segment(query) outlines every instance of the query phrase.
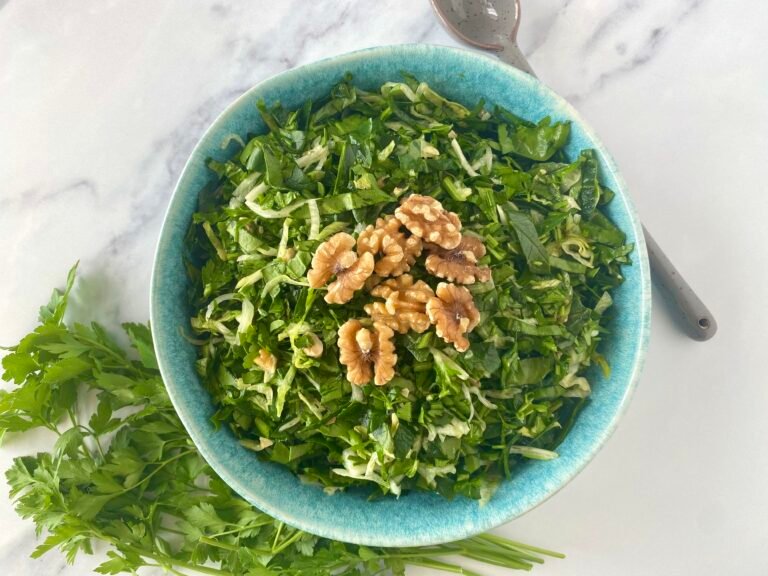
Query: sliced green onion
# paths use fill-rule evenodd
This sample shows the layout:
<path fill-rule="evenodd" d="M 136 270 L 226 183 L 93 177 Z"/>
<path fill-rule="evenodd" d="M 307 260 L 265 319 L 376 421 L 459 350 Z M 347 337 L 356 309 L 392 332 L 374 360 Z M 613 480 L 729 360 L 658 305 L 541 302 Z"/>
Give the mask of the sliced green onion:
<path fill-rule="evenodd" d="M 235 289 L 240 290 L 245 287 L 249 286 L 261 280 L 263 276 L 263 269 L 260 269 L 240 279 L 236 284 Z"/>
<path fill-rule="evenodd" d="M 558 458 L 559 455 L 553 451 L 527 446 L 520 446 L 517 445 L 509 447 L 509 454 L 517 454 L 527 458 L 539 460 L 550 460 Z"/>
<path fill-rule="evenodd" d="M 261 296 L 262 300 L 276 285 L 283 283 L 294 285 L 294 286 L 309 287 L 309 283 L 294 280 L 286 275 L 280 275 L 273 278 L 267 282 L 262 290 Z"/>
<path fill-rule="evenodd" d="M 223 139 L 220 146 L 221 150 L 225 150 L 229 145 L 230 143 L 234 141 L 239 144 L 240 147 L 243 148 L 245 147 L 245 143 L 239 135 L 234 133 L 230 133 Z"/>
<path fill-rule="evenodd" d="M 216 235 L 212 228 L 210 223 L 205 221 L 202 226 L 204 230 L 206 235 L 213 246 L 215 250 L 218 257 L 223 261 L 227 261 L 227 254 L 220 240 Z"/>
<path fill-rule="evenodd" d="M 320 214 L 317 202 L 318 201 L 314 199 L 310 199 L 307 204 L 309 209 L 310 219 L 310 224 L 309 239 L 314 241 L 317 237 L 320 231 Z"/>
<path fill-rule="evenodd" d="M 286 255 L 288 240 L 289 240 L 290 228 L 292 221 L 290 218 L 286 218 L 283 223 L 282 228 L 282 233 L 280 242 L 278 247 L 277 254 L 277 258 L 284 260 Z"/>
<path fill-rule="evenodd" d="M 245 204 L 250 209 L 258 216 L 265 219 L 280 219 L 288 217 L 294 211 L 308 203 L 308 200 L 301 200 L 290 205 L 280 210 L 273 210 L 264 208 L 254 202 L 246 201 Z"/>
<path fill-rule="evenodd" d="M 268 190 L 268 185 L 263 181 L 258 184 L 248 191 L 244 198 L 245 202 L 252 202 L 262 195 Z"/>
<path fill-rule="evenodd" d="M 470 176 L 475 177 L 479 175 L 472 167 L 468 162 L 456 138 L 451 138 L 451 146 L 458 158 L 460 164 L 468 174 Z"/>

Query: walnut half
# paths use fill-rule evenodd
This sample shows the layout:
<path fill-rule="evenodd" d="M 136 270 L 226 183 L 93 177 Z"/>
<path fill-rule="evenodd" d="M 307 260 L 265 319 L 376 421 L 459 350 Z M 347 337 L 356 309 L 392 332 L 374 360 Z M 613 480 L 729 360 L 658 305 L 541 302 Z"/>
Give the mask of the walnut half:
<path fill-rule="evenodd" d="M 457 351 L 464 352 L 469 348 L 469 342 L 465 335 L 473 330 L 479 322 L 480 314 L 473 302 L 472 295 L 466 287 L 440 282 L 437 288 L 435 297 L 430 298 L 426 306 L 428 317 L 435 326 L 437 335 L 447 342 L 452 343 Z"/>
<path fill-rule="evenodd" d="M 359 234 L 357 242 L 357 254 L 370 253 L 376 257 L 374 272 L 381 277 L 398 276 L 408 271 L 422 252 L 422 243 L 420 238 L 415 236 L 407 236 L 400 230 L 401 224 L 399 220 L 392 215 L 377 219 L 375 226 L 369 225 Z"/>
<path fill-rule="evenodd" d="M 461 284 L 473 284 L 477 281 L 486 283 L 491 277 L 490 268 L 478 266 L 477 261 L 485 255 L 486 250 L 481 240 L 472 236 L 463 235 L 459 245 L 449 251 L 438 246 L 427 246 L 430 253 L 426 258 L 425 265 L 427 271 L 435 276 L 445 279 L 451 282 L 457 282 Z"/>
<path fill-rule="evenodd" d="M 374 323 L 373 330 L 365 327 L 359 320 L 351 319 L 344 323 L 339 329 L 338 333 L 339 337 L 338 344 L 340 351 L 340 362 L 347 367 L 347 378 L 352 384 L 360 386 L 367 384 L 372 378 L 377 386 L 382 386 L 391 380 L 395 373 L 394 369 L 397 357 L 392 339 L 394 332 L 386 325 Z"/>
<path fill-rule="evenodd" d="M 396 278 L 387 280 L 372 289 L 371 295 L 385 300 L 385 302 L 374 302 L 365 306 L 365 310 L 375 322 L 379 322 L 402 334 L 412 330 L 418 333 L 423 333 L 430 327 L 430 321 L 426 311 L 426 304 L 434 294 L 432 288 L 421 280 L 415 282 L 412 276 L 407 273 Z"/>
<path fill-rule="evenodd" d="M 445 210 L 439 201 L 431 197 L 417 194 L 413 194 L 404 200 L 395 211 L 395 216 L 413 235 L 446 249 L 454 249 L 461 240 L 461 223 L 457 214 Z"/>
<path fill-rule="evenodd" d="M 307 275 L 307 279 L 311 288 L 318 288 L 324 286 L 334 275 L 336 279 L 328 286 L 328 290 L 325 296 L 325 302 L 332 304 L 342 304 L 351 300 L 357 290 L 363 287 L 368 277 L 372 274 L 374 266 L 373 254 L 365 253 L 359 256 L 352 250 L 356 243 L 355 239 L 347 233 L 341 232 L 332 236 L 318 247 L 312 259 L 311 269 Z"/>

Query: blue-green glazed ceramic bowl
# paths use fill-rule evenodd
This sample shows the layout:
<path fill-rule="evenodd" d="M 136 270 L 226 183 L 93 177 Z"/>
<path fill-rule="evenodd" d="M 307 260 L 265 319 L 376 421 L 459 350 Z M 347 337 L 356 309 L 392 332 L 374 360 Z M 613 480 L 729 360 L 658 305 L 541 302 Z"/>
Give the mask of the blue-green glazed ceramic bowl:
<path fill-rule="evenodd" d="M 595 135 L 566 101 L 535 79 L 492 58 L 464 50 L 426 45 L 404 45 L 370 49 L 328 59 L 285 72 L 256 86 L 237 99 L 216 120 L 197 145 L 185 167 L 170 202 L 155 257 L 151 291 L 151 317 L 159 363 L 170 396 L 191 437 L 206 460 L 231 487 L 257 507 L 284 522 L 321 536 L 366 545 L 389 546 L 426 545 L 461 539 L 501 525 L 535 507 L 572 479 L 591 459 L 614 430 L 640 374 L 648 339 L 651 298 L 648 262 L 640 224 L 614 162 Z M 278 465 L 260 461 L 254 453 L 241 446 L 226 426 L 216 431 L 210 421 L 215 407 L 194 369 L 195 349 L 181 334 L 188 331 L 190 313 L 185 296 L 188 284 L 182 259 L 184 237 L 197 204 L 199 192 L 215 178 L 205 165 L 208 158 L 223 160 L 228 154 L 219 147 L 227 135 L 266 131 L 255 104 L 262 98 L 269 104 L 278 101 L 288 108 L 299 107 L 305 100 L 322 98 L 349 71 L 359 86 L 373 90 L 386 81 L 398 80 L 405 69 L 450 98 L 472 106 L 482 97 L 489 106 L 498 104 L 525 118 L 538 119 L 546 115 L 573 123 L 567 153 L 575 157 L 582 148 L 595 148 L 601 164 L 601 181 L 617 193 L 607 212 L 635 245 L 634 264 L 623 269 L 627 280 L 615 293 L 615 319 L 601 349 L 613 369 L 607 379 L 596 369 L 591 375 L 593 394 L 558 451 L 560 458 L 550 461 L 532 461 L 516 469 L 514 476 L 505 482 L 486 505 L 461 497 L 448 501 L 435 494 L 417 493 L 370 502 L 355 492 L 326 495 L 320 488 L 302 483 L 288 470 Z"/>

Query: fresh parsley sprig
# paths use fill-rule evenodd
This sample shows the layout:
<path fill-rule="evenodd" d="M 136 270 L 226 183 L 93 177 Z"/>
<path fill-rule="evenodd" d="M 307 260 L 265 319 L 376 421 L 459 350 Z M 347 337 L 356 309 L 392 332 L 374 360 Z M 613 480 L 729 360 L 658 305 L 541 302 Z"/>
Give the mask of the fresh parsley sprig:
<path fill-rule="evenodd" d="M 76 268 L 71 269 L 65 290 L 55 290 L 49 303 L 40 309 L 40 325 L 7 352 L 2 361 L 3 379 L 14 384 L 10 391 L 0 391 L 0 438 L 44 427 L 56 436 L 51 451 L 16 458 L 6 476 L 18 515 L 34 521 L 38 535 L 46 537 L 32 554 L 36 558 L 57 547 L 71 564 L 80 553 L 91 554 L 98 543 L 108 546 L 108 559 L 95 569 L 100 574 L 134 574 L 143 567 L 158 567 L 176 576 L 195 573 L 225 576 L 318 576 L 353 572 L 363 574 L 404 574 L 406 566 L 421 566 L 470 576 L 478 574 L 446 558 L 459 556 L 510 569 L 529 569 L 544 557 L 562 555 L 488 534 L 453 543 L 419 548 L 372 548 L 323 539 L 287 526 L 252 507 L 220 480 L 196 450 L 171 405 L 157 368 L 149 326 L 138 324 L 122 325 L 134 350 L 123 350 L 98 323 L 66 325 L 63 321 Z"/>

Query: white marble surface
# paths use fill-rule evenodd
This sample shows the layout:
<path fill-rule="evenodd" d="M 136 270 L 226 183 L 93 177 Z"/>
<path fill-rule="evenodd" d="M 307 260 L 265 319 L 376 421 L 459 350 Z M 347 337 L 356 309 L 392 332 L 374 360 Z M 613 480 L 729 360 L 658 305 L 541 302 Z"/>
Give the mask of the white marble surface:
<path fill-rule="evenodd" d="M 705 0 L 527 0 L 520 44 L 541 77 L 575 104 L 599 132 L 623 170 L 645 222 L 718 317 L 721 333 L 708 344 L 693 343 L 679 333 L 657 300 L 652 339 L 644 377 L 620 429 L 585 472 L 543 506 L 499 530 L 504 534 L 566 552 L 570 558 L 538 568 L 539 575 L 760 575 L 768 573 L 765 550 L 768 545 L 768 396 L 764 359 L 768 333 L 765 161 L 768 150 L 768 5 L 760 0 L 729 3 Z M 426 0 L 287 2 L 0 0 L 0 265 L 0 343 L 12 343 L 34 325 L 36 310 L 78 257 L 83 277 L 77 304 L 107 322 L 147 319 L 151 257 L 166 203 L 182 164 L 202 130 L 233 98 L 264 77 L 318 58 L 372 45 L 409 42 L 456 44 L 438 25 Z M 5 575 L 84 575 L 96 562 L 88 558 L 69 569 L 56 552 L 37 562 L 27 559 L 35 541 L 32 526 L 17 519 L 5 497 L 0 498 L 0 564 Z M 10 441 L 0 452 L 0 468 L 6 468 L 13 456 L 35 450 L 43 440 Z"/>

